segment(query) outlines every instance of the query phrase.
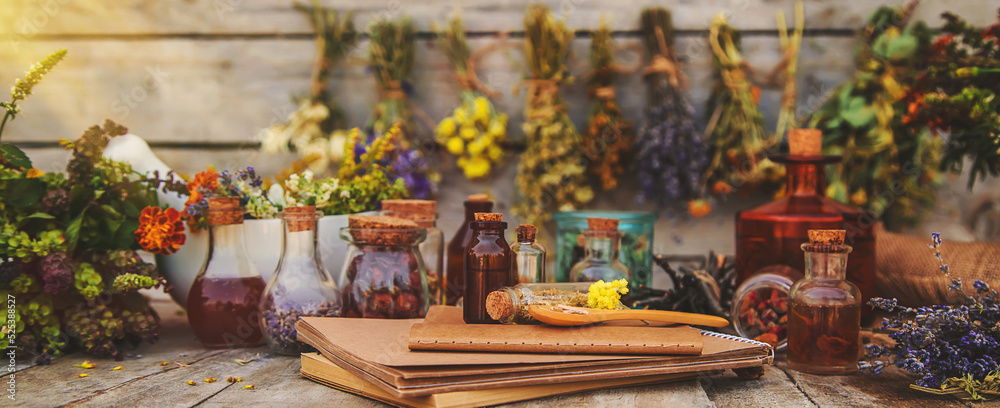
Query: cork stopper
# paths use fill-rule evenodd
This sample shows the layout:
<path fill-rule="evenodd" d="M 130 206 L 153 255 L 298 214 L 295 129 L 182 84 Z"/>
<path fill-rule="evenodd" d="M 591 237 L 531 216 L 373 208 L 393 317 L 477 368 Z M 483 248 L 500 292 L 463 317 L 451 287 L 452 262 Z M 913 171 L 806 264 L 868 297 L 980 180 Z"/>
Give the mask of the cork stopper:
<path fill-rule="evenodd" d="M 414 221 L 393 217 L 373 215 L 350 215 L 347 220 L 351 235 L 356 242 L 374 245 L 405 245 L 412 244 L 418 232 L 418 226 Z"/>
<path fill-rule="evenodd" d="M 843 245 L 846 234 L 846 230 L 839 229 L 837 230 L 808 230 L 807 233 L 811 245 Z"/>
<path fill-rule="evenodd" d="M 298 206 L 296 207 L 286 207 L 284 210 L 284 217 L 288 232 L 315 231 L 317 222 L 316 206 Z"/>
<path fill-rule="evenodd" d="M 618 231 L 619 220 L 610 218 L 597 218 L 587 217 L 588 229 L 593 231 L 614 232 Z"/>
<path fill-rule="evenodd" d="M 502 213 L 475 213 L 475 221 L 480 222 L 502 222 Z"/>
<path fill-rule="evenodd" d="M 404 199 L 387 199 L 381 201 L 382 211 L 389 211 L 406 213 L 431 214 L 436 213 L 436 201 L 432 200 Z"/>
<path fill-rule="evenodd" d="M 790 129 L 788 132 L 789 148 L 789 154 L 795 156 L 820 156 L 822 151 L 822 131 L 818 129 Z"/>
<path fill-rule="evenodd" d="M 208 203 L 208 209 L 206 212 L 206 219 L 209 225 L 221 225 L 242 224 L 244 210 L 240 206 L 238 197 L 211 197 L 207 199 Z"/>
<path fill-rule="evenodd" d="M 486 300 L 486 309 L 491 318 L 498 321 L 506 321 L 514 312 L 513 300 L 509 294 L 503 291 L 494 291 L 489 293 Z"/>
<path fill-rule="evenodd" d="M 515 229 L 517 240 L 520 242 L 534 242 L 536 237 L 537 229 L 534 225 L 530 224 L 521 224 Z"/>
<path fill-rule="evenodd" d="M 486 202 L 490 201 L 488 194 L 484 194 L 480 193 L 482 194 L 477 194 L 469 195 L 466 200 L 470 202 Z"/>

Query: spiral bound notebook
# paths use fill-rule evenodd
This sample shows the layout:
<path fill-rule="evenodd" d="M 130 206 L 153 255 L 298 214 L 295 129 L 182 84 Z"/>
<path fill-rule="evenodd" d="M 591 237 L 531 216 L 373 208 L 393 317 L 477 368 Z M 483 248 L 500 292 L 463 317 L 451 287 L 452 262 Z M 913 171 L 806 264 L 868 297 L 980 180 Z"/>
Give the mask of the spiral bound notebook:
<path fill-rule="evenodd" d="M 452 392 L 494 389 L 543 384 L 561 384 L 573 382 L 684 373 L 700 373 L 720 370 L 756 367 L 773 362 L 773 350 L 766 343 L 705 331 L 701 332 L 702 352 L 698 355 L 678 355 L 656 356 L 518 353 L 496 352 L 414 351 L 408 350 L 409 334 L 412 326 L 422 320 L 389 320 L 306 317 L 296 324 L 299 340 L 314 347 L 333 364 L 396 397 L 413 397 Z M 460 315 L 455 313 L 456 308 L 435 307 L 427 317 L 438 322 L 461 324 Z"/>

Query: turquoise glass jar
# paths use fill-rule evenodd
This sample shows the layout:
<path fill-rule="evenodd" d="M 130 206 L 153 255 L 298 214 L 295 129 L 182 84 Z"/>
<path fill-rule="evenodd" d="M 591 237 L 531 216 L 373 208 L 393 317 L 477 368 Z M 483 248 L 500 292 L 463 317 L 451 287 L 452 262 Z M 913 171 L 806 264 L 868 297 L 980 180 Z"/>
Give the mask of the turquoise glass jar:
<path fill-rule="evenodd" d="M 585 247 L 583 233 L 588 228 L 587 217 L 619 219 L 618 229 L 622 234 L 618 259 L 630 269 L 632 278 L 630 286 L 634 288 L 639 285 L 652 286 L 654 225 L 658 218 L 656 214 L 645 212 L 617 211 L 570 211 L 568 212 L 558 212 L 553 215 L 556 222 L 556 260 L 554 274 L 556 282 L 570 282 L 569 272 L 572 266 L 584 258 Z"/>

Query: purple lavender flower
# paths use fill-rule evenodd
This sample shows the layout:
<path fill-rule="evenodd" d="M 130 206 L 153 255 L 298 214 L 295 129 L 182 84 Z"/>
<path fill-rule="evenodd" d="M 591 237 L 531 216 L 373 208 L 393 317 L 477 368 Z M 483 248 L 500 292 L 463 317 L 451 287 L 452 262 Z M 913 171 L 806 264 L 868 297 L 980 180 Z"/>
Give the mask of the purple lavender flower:
<path fill-rule="evenodd" d="M 73 271 L 73 263 L 71 258 L 69 258 L 65 252 L 56 252 L 47 256 L 40 261 L 40 265 L 39 272 L 42 276 L 44 284 L 43 290 L 50 294 L 55 295 L 69 288 L 72 283 L 74 278 Z"/>

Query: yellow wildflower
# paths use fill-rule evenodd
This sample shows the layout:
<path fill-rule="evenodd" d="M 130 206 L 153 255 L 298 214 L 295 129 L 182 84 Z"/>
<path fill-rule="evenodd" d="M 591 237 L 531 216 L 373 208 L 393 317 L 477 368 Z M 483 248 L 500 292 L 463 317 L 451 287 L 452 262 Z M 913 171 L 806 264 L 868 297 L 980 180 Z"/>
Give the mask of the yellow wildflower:
<path fill-rule="evenodd" d="M 489 106 L 489 101 L 484 97 L 480 96 L 480 97 L 475 98 L 474 105 L 474 119 L 484 126 L 489 122 L 489 115 L 490 111 Z"/>
<path fill-rule="evenodd" d="M 78 364 L 73 364 L 73 367 L 75 367 L 87 369 L 91 369 L 96 367 L 96 364 L 89 361 L 90 360 L 86 360 L 82 363 Z"/>
<path fill-rule="evenodd" d="M 255 389 L 255 385 L 254 384 L 250 384 L 243 387 L 244 389 L 251 390 Z"/>
<path fill-rule="evenodd" d="M 82 378 L 90 376 L 89 375 L 85 373 L 79 373 L 78 376 L 78 378 Z"/>
<path fill-rule="evenodd" d="M 620 302 L 621 295 L 628 293 L 628 282 L 624 278 L 610 282 L 606 282 L 600 280 L 590 285 L 588 295 L 588 306 L 592 308 L 612 310 L 625 308 Z"/>
<path fill-rule="evenodd" d="M 454 136 L 448 138 L 446 143 L 446 147 L 449 152 L 455 155 L 463 154 L 464 150 L 464 141 L 460 137 Z"/>
<path fill-rule="evenodd" d="M 189 380 L 188 382 L 187 380 L 187 384 L 191 386 L 195 386 L 198 384 L 194 381 L 192 380 Z"/>
<path fill-rule="evenodd" d="M 503 150 L 499 147 L 495 145 L 490 145 L 487 150 L 487 155 L 490 159 L 494 161 L 498 161 L 502 158 L 503 154 Z"/>
<path fill-rule="evenodd" d="M 473 179 L 485 176 L 489 174 L 491 166 L 490 161 L 480 156 L 476 156 L 469 159 L 466 165 L 463 169 L 467 178 Z"/>
<path fill-rule="evenodd" d="M 482 154 L 484 150 L 489 146 L 481 140 L 476 140 L 468 143 L 467 149 L 470 155 L 475 156 Z"/>
<path fill-rule="evenodd" d="M 453 117 L 456 122 L 460 125 L 464 125 L 468 119 L 468 115 L 466 111 L 461 107 L 457 107 L 453 112 Z"/>
<path fill-rule="evenodd" d="M 207 383 L 213 383 L 217 381 L 217 378 L 211 377 L 213 378 L 206 378 L 204 381 Z"/>
<path fill-rule="evenodd" d="M 457 127 L 456 122 L 454 118 L 449 117 L 442 120 L 439 123 L 437 127 L 436 132 L 439 136 L 448 137 L 454 135 L 456 131 Z"/>
<path fill-rule="evenodd" d="M 479 133 L 475 127 L 476 126 L 462 126 L 460 133 L 461 137 L 466 140 L 474 140 Z"/>
<path fill-rule="evenodd" d="M 170 362 L 164 361 L 159 364 L 161 366 L 168 366 Z"/>
<path fill-rule="evenodd" d="M 123 367 L 121 366 L 117 366 L 112 369 L 113 371 L 117 371 L 122 370 Z"/>
<path fill-rule="evenodd" d="M 36 178 L 40 177 L 46 173 L 36 168 L 31 168 L 27 170 L 26 174 L 26 178 Z"/>
<path fill-rule="evenodd" d="M 503 140 L 506 134 L 506 115 L 501 115 L 496 118 L 498 119 L 491 122 L 488 127 L 488 134 L 495 138 L 499 140 Z M 504 120 L 499 120 L 502 118 Z"/>

